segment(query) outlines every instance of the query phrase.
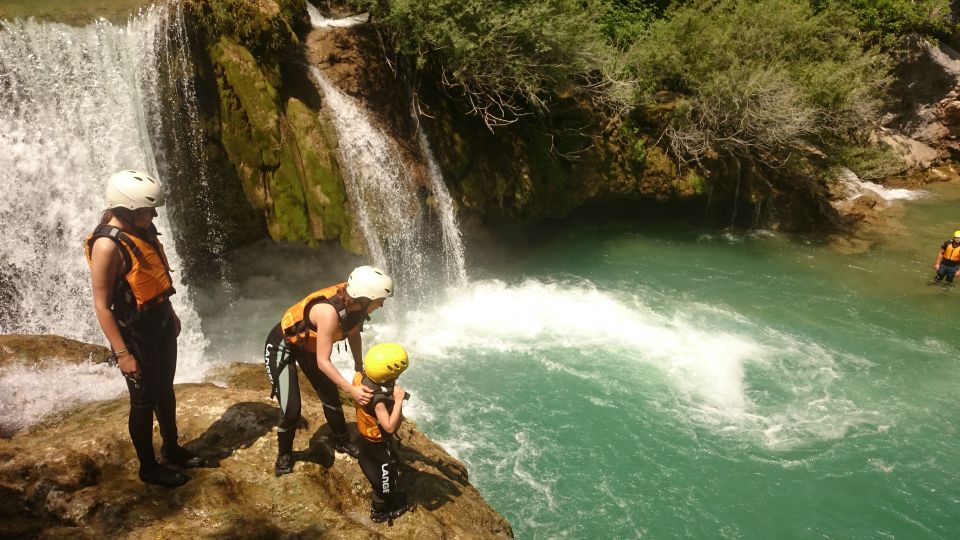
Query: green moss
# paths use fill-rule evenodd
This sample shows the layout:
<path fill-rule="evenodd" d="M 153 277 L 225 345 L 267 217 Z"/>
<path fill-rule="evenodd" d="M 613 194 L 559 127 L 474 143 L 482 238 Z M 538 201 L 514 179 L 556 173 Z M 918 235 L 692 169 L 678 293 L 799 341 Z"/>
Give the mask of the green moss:
<path fill-rule="evenodd" d="M 208 42 L 216 42 L 220 37 L 225 37 L 251 51 L 269 67 L 266 74 L 275 86 L 281 85 L 278 66 L 281 59 L 301 45 L 293 27 L 304 29 L 306 14 L 306 6 L 302 0 L 184 0 L 188 12 L 195 21 L 194 26 L 206 35 Z"/>
<path fill-rule="evenodd" d="M 284 145 L 280 157 L 280 165 L 268 178 L 268 187 L 272 203 L 271 214 L 268 226 L 271 237 L 276 240 L 300 241 L 314 244 L 306 209 L 306 199 L 303 188 L 301 176 L 301 165 L 295 141 L 291 140 L 288 144 Z"/>
<path fill-rule="evenodd" d="M 278 163 L 278 154 L 280 142 L 278 93 L 262 72 L 252 54 L 244 47 L 226 38 L 222 38 L 211 50 L 212 60 L 221 68 L 222 76 L 218 78 L 222 100 L 226 89 L 236 96 L 247 120 L 249 137 L 262 155 L 262 165 L 275 167 Z"/>
<path fill-rule="evenodd" d="M 292 98 L 287 102 L 286 117 L 298 150 L 302 174 L 302 188 L 305 195 L 306 209 L 310 224 L 312 239 L 323 240 L 340 238 L 342 243 L 346 240 L 345 247 L 350 245 L 351 232 L 354 226 L 354 219 L 348 203 L 344 184 L 335 156 L 336 139 L 332 127 L 325 125 L 316 112 L 310 109 L 302 101 Z"/>

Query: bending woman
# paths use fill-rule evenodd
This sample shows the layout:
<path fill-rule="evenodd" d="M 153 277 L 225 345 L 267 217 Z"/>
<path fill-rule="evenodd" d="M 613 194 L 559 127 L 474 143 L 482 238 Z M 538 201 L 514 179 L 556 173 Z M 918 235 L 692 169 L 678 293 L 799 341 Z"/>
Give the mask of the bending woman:
<path fill-rule="evenodd" d="M 182 466 L 200 466 L 203 460 L 179 446 L 176 422 L 176 403 L 173 385 L 177 359 L 177 337 L 180 332 L 180 322 L 168 298 L 175 293 L 168 263 L 152 219 L 157 216 L 156 208 L 164 204 L 162 185 L 144 172 L 120 171 L 109 178 L 106 193 L 108 208 L 103 214 L 100 224 L 85 241 L 85 252 L 92 275 L 93 297 L 96 316 L 120 370 L 126 380 L 130 398 L 128 428 L 140 464 L 139 477 L 143 482 L 168 486 L 180 486 L 189 479 L 181 471 L 158 464 L 153 447 L 153 420 L 155 412 L 163 442 L 161 452 L 167 463 Z"/>

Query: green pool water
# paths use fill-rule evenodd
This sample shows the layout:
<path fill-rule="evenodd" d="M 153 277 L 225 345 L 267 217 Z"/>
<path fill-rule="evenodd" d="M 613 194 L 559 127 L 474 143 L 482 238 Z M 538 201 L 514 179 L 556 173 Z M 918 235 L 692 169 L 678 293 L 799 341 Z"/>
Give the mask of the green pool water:
<path fill-rule="evenodd" d="M 937 248 L 960 224 L 958 186 L 943 183 L 922 200 L 898 203 L 889 211 L 900 223 L 880 230 L 876 246 L 863 254 L 843 254 L 822 242 L 767 233 L 726 234 L 678 225 L 580 219 L 510 267 L 484 268 L 466 290 L 455 291 L 438 305 L 423 306 L 372 327 L 373 338 L 398 340 L 412 349 L 415 362 L 405 378 L 416 396 L 411 415 L 425 431 L 468 464 L 472 482 L 511 523 L 520 538 L 956 538 L 960 531 L 960 507 L 958 430 L 960 291 L 928 285 Z"/>

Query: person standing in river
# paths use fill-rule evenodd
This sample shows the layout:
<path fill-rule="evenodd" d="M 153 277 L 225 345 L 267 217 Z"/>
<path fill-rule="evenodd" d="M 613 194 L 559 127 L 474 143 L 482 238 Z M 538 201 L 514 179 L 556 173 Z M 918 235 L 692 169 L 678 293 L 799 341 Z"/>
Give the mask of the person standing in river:
<path fill-rule="evenodd" d="M 955 277 L 960 271 L 960 229 L 954 232 L 952 240 L 948 240 L 943 243 L 938 253 L 934 266 L 936 273 L 933 281 L 938 283 L 946 279 L 947 283 L 952 283 Z"/>
<path fill-rule="evenodd" d="M 264 347 L 265 367 L 272 386 L 271 397 L 277 396 L 282 411 L 278 429 L 278 455 L 275 465 L 275 475 L 279 476 L 293 472 L 293 444 L 296 428 L 300 419 L 301 406 L 297 367 L 302 370 L 323 403 L 324 414 L 331 429 L 335 450 L 357 457 L 360 451 L 348 431 L 338 387 L 348 393 L 358 403 L 365 406 L 371 399 L 372 391 L 359 384 L 355 385 L 346 380 L 332 363 L 331 358 L 334 343 L 345 340 L 353 356 L 355 372 L 363 371 L 361 334 L 364 321 L 394 293 L 392 278 L 374 266 L 360 266 L 352 271 L 347 281 L 315 291 L 287 309 L 280 321 L 268 334 Z"/>
<path fill-rule="evenodd" d="M 84 242 L 85 255 L 91 269 L 93 300 L 97 320 L 113 352 L 113 357 L 126 380 L 130 399 L 128 428 L 139 462 L 139 476 L 142 482 L 174 487 L 184 484 L 189 479 L 183 472 L 158 463 L 153 445 L 153 422 L 155 413 L 163 443 L 160 451 L 166 463 L 186 467 L 201 466 L 204 461 L 179 445 L 176 421 L 176 401 L 173 385 L 177 360 L 177 338 L 180 332 L 180 322 L 168 298 L 175 293 L 168 263 L 153 220 L 157 215 L 156 208 L 165 203 L 161 184 L 149 175 L 138 171 L 126 170 L 112 175 L 107 182 L 106 197 L 108 208 L 102 215 L 101 222 Z"/>

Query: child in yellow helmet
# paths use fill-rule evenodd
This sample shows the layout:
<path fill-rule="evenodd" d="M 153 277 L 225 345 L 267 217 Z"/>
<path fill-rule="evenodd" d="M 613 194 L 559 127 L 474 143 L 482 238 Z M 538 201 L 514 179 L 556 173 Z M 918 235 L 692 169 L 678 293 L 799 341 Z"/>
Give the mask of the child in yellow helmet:
<path fill-rule="evenodd" d="M 358 430 L 361 436 L 358 462 L 364 474 L 370 482 L 372 487 L 371 520 L 377 523 L 395 519 L 409 509 L 405 494 L 398 490 L 399 461 L 397 432 L 403 420 L 402 403 L 409 396 L 395 380 L 408 367 L 409 361 L 406 351 L 400 345 L 389 343 L 377 344 L 369 350 L 364 360 L 364 373 L 355 373 L 354 384 L 365 386 L 373 391 L 373 396 L 367 405 L 356 404 Z"/>

